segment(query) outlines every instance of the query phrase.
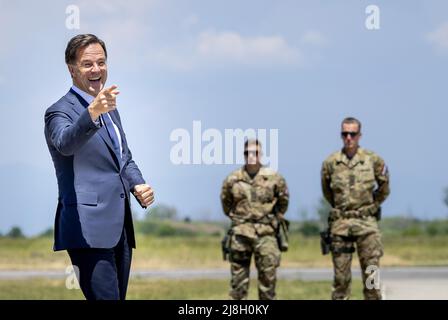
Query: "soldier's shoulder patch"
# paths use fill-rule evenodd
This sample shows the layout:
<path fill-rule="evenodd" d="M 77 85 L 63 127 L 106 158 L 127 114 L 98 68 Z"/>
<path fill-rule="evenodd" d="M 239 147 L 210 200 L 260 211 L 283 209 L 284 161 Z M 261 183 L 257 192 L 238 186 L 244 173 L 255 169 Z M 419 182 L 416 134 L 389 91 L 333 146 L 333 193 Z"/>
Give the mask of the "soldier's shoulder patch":
<path fill-rule="evenodd" d="M 381 175 L 383 175 L 383 176 L 388 174 L 388 168 L 386 164 L 384 163 L 381 171 Z"/>

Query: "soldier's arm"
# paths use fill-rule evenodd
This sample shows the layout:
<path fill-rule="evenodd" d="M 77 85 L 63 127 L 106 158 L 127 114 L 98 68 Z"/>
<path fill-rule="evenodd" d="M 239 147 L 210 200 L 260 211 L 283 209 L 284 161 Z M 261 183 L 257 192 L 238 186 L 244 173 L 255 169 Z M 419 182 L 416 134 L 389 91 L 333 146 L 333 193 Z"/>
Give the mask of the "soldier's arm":
<path fill-rule="evenodd" d="M 223 210 L 226 215 L 229 215 L 233 205 L 233 196 L 231 190 L 232 186 L 231 181 L 227 178 L 226 178 L 223 183 L 221 193 L 221 202 Z"/>
<path fill-rule="evenodd" d="M 288 208 L 289 200 L 289 192 L 285 179 L 281 176 L 279 174 L 279 180 L 277 184 L 277 194 L 276 213 L 282 217 L 283 217 L 286 212 Z"/>
<path fill-rule="evenodd" d="M 390 182 L 388 169 L 383 159 L 377 156 L 374 163 L 374 168 L 375 178 L 378 186 L 374 193 L 374 197 L 375 201 L 379 206 L 383 203 L 390 193 Z"/>
<path fill-rule="evenodd" d="M 334 201 L 333 192 L 330 186 L 331 180 L 331 176 L 329 167 L 327 162 L 326 161 L 322 163 L 321 174 L 321 182 L 322 192 L 325 199 L 329 202 L 332 207 L 334 206 Z"/>

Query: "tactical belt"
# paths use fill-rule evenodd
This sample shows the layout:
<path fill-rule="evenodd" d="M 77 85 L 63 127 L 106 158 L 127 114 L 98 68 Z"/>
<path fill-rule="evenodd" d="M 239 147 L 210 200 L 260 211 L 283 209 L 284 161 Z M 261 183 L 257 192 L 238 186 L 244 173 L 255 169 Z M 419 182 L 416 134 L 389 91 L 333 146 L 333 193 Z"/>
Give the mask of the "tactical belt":
<path fill-rule="evenodd" d="M 353 218 L 364 219 L 370 216 L 376 216 L 378 211 L 378 207 L 376 204 L 372 204 L 360 208 L 357 210 L 342 210 L 334 208 L 333 207 L 330 211 L 330 217 L 332 220 Z"/>
<path fill-rule="evenodd" d="M 272 214 L 268 214 L 259 219 L 238 219 L 232 220 L 232 225 L 235 226 L 246 223 L 255 223 L 262 224 L 271 225 L 273 220 L 275 219 L 275 216 L 269 217 Z"/>
<path fill-rule="evenodd" d="M 355 248 L 354 246 L 348 247 L 336 248 L 332 246 L 331 245 L 330 249 L 332 252 L 337 254 L 340 253 L 351 253 L 355 252 Z"/>

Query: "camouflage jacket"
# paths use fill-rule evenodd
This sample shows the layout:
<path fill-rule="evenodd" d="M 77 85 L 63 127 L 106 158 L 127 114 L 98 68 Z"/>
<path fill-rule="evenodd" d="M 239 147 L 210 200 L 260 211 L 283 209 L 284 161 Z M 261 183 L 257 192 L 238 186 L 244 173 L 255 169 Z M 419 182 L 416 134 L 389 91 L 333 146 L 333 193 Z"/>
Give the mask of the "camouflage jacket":
<path fill-rule="evenodd" d="M 376 211 L 390 193 L 389 184 L 389 173 L 386 165 L 383 160 L 379 156 L 372 152 L 359 148 L 354 157 L 350 161 L 342 151 L 335 152 L 326 159 L 322 165 L 321 179 L 322 183 L 322 191 L 325 198 L 330 203 L 334 210 L 344 212 L 370 207 Z M 340 218 L 335 219 L 330 223 L 331 233 L 335 235 L 346 236 L 358 236 L 374 232 L 378 232 L 378 226 L 377 219 L 373 216 L 368 216 L 361 219 L 357 218 L 342 219 Z"/>
<path fill-rule="evenodd" d="M 333 208 L 342 211 L 358 210 L 372 205 L 378 208 L 381 204 L 388 196 L 390 192 L 389 185 L 389 175 L 387 167 L 383 159 L 374 153 L 360 148 L 351 160 L 341 151 L 336 152 L 329 156 L 323 163 L 321 173 L 321 180 L 323 195 Z M 348 229 L 362 229 L 362 225 L 354 227 L 347 224 L 340 230 L 345 229 L 338 234 L 347 234 Z M 370 226 L 377 227 L 373 217 L 368 217 L 367 223 L 372 222 Z M 332 226 L 337 229 L 337 226 Z"/>
<path fill-rule="evenodd" d="M 224 181 L 221 194 L 221 200 L 224 213 L 232 219 L 233 233 L 242 235 L 253 238 L 257 236 L 265 235 L 274 233 L 277 226 L 277 222 L 276 215 L 283 217 L 287 209 L 289 201 L 289 194 L 286 182 L 282 176 L 270 168 L 265 167 L 261 167 L 256 176 L 252 179 L 243 166 L 243 167 L 231 173 Z"/>

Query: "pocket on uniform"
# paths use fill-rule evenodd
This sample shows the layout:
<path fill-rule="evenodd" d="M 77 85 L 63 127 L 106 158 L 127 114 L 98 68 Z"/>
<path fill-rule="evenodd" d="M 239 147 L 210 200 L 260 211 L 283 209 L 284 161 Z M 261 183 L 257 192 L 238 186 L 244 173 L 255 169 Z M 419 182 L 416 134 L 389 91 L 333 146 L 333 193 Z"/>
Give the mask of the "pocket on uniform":
<path fill-rule="evenodd" d="M 83 204 L 84 205 L 97 206 L 98 202 L 98 196 L 96 192 L 78 192 L 72 197 L 68 197 L 70 198 L 66 200 L 66 204 L 69 205 Z"/>
<path fill-rule="evenodd" d="M 375 177 L 373 169 L 367 168 L 369 169 L 362 169 L 360 170 L 358 176 L 357 174 L 358 182 L 359 182 L 367 184 L 374 184 L 375 182 Z"/>
<path fill-rule="evenodd" d="M 237 251 L 249 251 L 251 250 L 250 241 L 245 237 L 240 235 L 234 234 L 233 234 L 231 238 L 231 240 L 230 245 L 232 250 Z"/>
<path fill-rule="evenodd" d="M 334 192 L 342 192 L 347 184 L 347 183 L 341 176 L 337 175 L 333 175 L 331 178 L 330 187 Z"/>

